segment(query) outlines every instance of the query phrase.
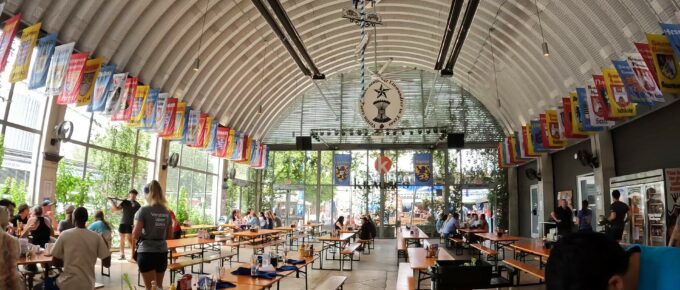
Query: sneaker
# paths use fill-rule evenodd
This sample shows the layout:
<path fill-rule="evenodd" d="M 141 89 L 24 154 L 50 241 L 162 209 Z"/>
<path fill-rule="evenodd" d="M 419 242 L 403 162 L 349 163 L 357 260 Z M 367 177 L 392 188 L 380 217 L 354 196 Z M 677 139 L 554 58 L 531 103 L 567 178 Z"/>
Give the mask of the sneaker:
<path fill-rule="evenodd" d="M 126 260 L 126 259 L 125 255 L 121 255 L 118 260 Z"/>

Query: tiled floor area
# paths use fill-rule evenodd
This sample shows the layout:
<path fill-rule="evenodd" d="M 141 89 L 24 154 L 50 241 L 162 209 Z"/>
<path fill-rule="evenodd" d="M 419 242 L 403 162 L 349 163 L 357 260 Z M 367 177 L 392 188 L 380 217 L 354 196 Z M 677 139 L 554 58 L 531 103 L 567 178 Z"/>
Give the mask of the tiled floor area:
<path fill-rule="evenodd" d="M 313 289 L 329 276 L 340 275 L 348 277 L 345 284 L 344 290 L 366 290 L 395 289 L 398 267 L 396 260 L 396 239 L 389 240 L 376 240 L 376 247 L 372 250 L 370 255 L 361 255 L 361 262 L 354 262 L 354 271 L 343 271 L 311 270 L 309 277 L 309 289 Z M 117 260 L 118 254 L 114 252 L 111 273 L 111 277 L 101 277 L 97 270 L 97 281 L 106 285 L 103 289 L 112 290 L 121 290 L 121 273 L 128 273 L 133 284 L 135 284 L 137 275 L 137 268 L 135 264 Z M 293 275 L 283 279 L 279 289 L 292 290 L 305 290 L 304 278 L 296 279 Z M 248 249 L 241 249 L 241 261 L 246 261 L 252 251 Z M 218 264 L 214 262 L 211 266 L 205 265 L 205 271 L 213 271 Z M 530 287 L 513 288 L 516 289 L 544 289 L 543 285 Z M 423 282 L 422 287 L 429 290 L 429 282 Z M 169 278 L 166 274 L 166 280 L 164 284 L 167 290 Z M 467 256 L 453 256 L 461 259 Z M 431 243 L 439 243 L 434 238 Z"/>

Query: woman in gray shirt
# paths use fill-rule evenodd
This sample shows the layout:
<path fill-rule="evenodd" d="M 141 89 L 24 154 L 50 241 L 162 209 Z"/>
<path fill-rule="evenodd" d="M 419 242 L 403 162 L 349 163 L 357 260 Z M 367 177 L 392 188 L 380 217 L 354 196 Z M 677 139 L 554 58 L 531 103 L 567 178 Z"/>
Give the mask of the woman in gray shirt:
<path fill-rule="evenodd" d="M 172 238 L 173 234 L 171 217 L 166 205 L 167 201 L 160 185 L 156 180 L 152 180 L 144 189 L 145 197 L 147 205 L 140 208 L 135 217 L 135 223 L 132 235 L 134 240 L 139 240 L 136 260 L 141 274 L 143 278 L 146 289 L 151 289 L 152 281 L 156 281 L 156 286 L 162 288 L 164 274 L 167 268 L 168 256 L 168 250 L 166 240 Z"/>

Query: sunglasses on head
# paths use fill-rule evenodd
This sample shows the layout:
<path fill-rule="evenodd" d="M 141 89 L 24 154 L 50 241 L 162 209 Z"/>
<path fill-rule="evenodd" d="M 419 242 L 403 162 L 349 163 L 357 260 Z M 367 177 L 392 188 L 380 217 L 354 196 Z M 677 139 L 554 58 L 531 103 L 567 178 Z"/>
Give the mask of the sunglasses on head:
<path fill-rule="evenodd" d="M 146 185 L 145 187 L 144 185 L 143 191 L 145 194 L 149 194 L 150 190 L 148 185 Z"/>

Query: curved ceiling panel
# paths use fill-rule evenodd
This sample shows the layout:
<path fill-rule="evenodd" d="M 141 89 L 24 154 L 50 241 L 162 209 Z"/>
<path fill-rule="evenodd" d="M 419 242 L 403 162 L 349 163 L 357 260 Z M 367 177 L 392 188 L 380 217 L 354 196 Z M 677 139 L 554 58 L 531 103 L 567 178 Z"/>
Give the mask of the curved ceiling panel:
<path fill-rule="evenodd" d="M 26 23 L 43 22 L 43 30 L 58 33 L 62 42 L 76 41 L 78 50 L 91 51 L 117 65 L 118 69 L 139 76 L 142 82 L 158 87 L 215 116 L 224 124 L 261 138 L 287 114 L 296 98 L 314 84 L 303 76 L 280 42 L 249 0 L 126 1 L 83 0 L 79 1 L 8 0 L 4 11 L 13 14 L 22 12 Z M 552 55 L 544 57 L 541 51 L 541 37 L 533 1 L 497 1 L 481 1 L 454 71 L 455 81 L 478 98 L 507 131 L 515 129 L 541 111 L 556 104 L 559 99 L 623 53 L 634 49 L 633 42 L 645 41 L 645 32 L 659 32 L 658 22 L 671 20 L 678 5 L 672 0 L 563 1 L 553 0 L 538 1 L 545 38 Z M 367 64 L 372 68 L 376 52 L 379 65 L 392 57 L 394 66 L 409 66 L 432 72 L 452 0 L 384 0 L 377 6 L 385 24 L 367 32 L 378 36 L 368 44 Z M 318 68 L 328 77 L 359 67 L 354 51 L 359 39 L 359 27 L 340 17 L 342 8 L 351 6 L 350 0 L 280 0 Z M 191 69 L 197 56 L 201 58 L 201 68 L 197 72 Z M 268 114 L 264 117 L 256 114 L 260 104 Z"/>

